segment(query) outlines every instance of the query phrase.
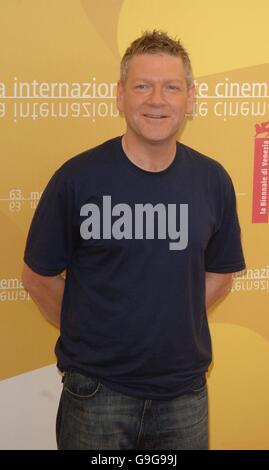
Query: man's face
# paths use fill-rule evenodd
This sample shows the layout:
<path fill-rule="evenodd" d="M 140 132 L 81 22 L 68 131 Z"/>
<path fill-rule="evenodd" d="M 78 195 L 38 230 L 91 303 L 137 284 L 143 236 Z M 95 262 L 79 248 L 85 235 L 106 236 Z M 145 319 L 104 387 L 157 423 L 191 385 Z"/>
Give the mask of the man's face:
<path fill-rule="evenodd" d="M 119 81 L 117 92 L 117 103 L 119 111 L 124 113 L 127 125 L 127 135 L 136 141 L 144 142 L 159 143 L 175 141 L 186 113 L 193 113 L 194 85 L 188 89 L 186 79 L 184 66 L 181 58 L 159 53 L 161 54 L 150 54 L 138 55 L 131 58 L 128 65 L 128 72 L 126 82 L 123 84 Z"/>

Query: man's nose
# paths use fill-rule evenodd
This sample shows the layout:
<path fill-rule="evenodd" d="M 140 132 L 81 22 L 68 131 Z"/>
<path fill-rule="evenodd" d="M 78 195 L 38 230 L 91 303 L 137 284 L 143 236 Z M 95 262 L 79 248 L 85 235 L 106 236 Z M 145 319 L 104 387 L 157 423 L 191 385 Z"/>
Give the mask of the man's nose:
<path fill-rule="evenodd" d="M 157 85 L 156 85 L 154 86 L 153 86 L 150 94 L 148 98 L 148 102 L 151 104 L 155 105 L 159 105 L 164 103 L 164 96 L 163 91 L 161 86 Z"/>

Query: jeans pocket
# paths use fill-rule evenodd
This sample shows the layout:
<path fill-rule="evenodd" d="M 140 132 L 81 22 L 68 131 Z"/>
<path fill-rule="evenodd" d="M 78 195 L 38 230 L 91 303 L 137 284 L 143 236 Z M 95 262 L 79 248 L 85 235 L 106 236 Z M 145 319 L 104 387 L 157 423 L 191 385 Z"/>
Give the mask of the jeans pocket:
<path fill-rule="evenodd" d="M 88 399 L 96 395 L 101 388 L 101 384 L 98 378 L 87 376 L 76 371 L 71 371 L 65 372 L 63 390 L 74 397 L 81 399 Z"/>

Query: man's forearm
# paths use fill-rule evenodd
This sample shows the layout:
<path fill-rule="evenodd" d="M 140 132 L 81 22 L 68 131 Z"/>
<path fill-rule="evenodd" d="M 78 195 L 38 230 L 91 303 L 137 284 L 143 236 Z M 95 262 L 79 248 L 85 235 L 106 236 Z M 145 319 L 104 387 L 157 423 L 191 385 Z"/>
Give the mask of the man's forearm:
<path fill-rule="evenodd" d="M 206 273 L 206 309 L 210 308 L 216 301 L 222 297 L 229 291 L 232 284 L 232 274 L 224 274 L 220 275 L 213 273 Z"/>
<path fill-rule="evenodd" d="M 61 276 L 56 276 L 52 278 L 45 281 L 47 282 L 38 282 L 35 284 L 25 285 L 26 290 L 28 291 L 31 297 L 38 307 L 40 311 L 45 317 L 49 321 L 53 323 L 56 327 L 60 328 L 60 319 L 62 303 L 63 295 L 65 284 L 65 279 Z"/>

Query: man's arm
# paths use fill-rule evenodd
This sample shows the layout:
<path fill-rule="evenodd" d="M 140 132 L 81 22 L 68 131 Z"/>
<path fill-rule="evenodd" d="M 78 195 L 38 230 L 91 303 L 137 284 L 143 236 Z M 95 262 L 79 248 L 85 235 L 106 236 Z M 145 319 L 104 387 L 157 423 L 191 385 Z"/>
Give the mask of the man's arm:
<path fill-rule="evenodd" d="M 232 273 L 216 273 L 206 272 L 206 308 L 209 308 L 231 288 L 232 284 Z"/>
<path fill-rule="evenodd" d="M 22 282 L 25 288 L 29 293 L 31 297 L 38 307 L 40 311 L 45 317 L 49 321 L 59 328 L 60 326 L 60 318 L 63 294 L 65 285 L 65 280 L 61 275 L 53 276 L 45 276 L 37 274 L 33 271 L 24 263 L 22 274 Z"/>

